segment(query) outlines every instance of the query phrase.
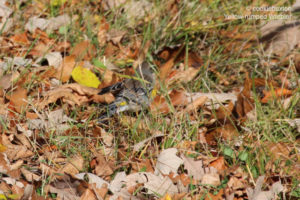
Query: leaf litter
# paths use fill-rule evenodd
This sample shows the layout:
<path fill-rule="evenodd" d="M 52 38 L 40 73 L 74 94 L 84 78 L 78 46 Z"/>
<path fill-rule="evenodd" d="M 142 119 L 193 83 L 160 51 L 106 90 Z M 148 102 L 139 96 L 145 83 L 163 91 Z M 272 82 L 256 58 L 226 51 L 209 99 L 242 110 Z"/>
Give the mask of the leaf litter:
<path fill-rule="evenodd" d="M 287 134 L 299 132 L 299 78 L 292 73 L 299 72 L 298 54 L 299 46 L 298 21 L 275 20 L 262 23 L 259 36 L 256 31 L 249 31 L 250 25 L 238 24 L 234 29 L 218 24 L 219 28 L 203 25 L 210 22 L 219 23 L 224 18 L 198 19 L 189 16 L 185 19 L 186 10 L 206 6 L 181 1 L 162 2 L 170 12 L 166 12 L 151 1 L 130 1 L 104 0 L 99 3 L 72 1 L 51 1 L 51 9 L 43 0 L 34 5 L 23 1 L 15 7 L 8 1 L 0 0 L 1 57 L 0 62 L 0 198 L 11 199 L 197 199 L 274 199 L 287 194 L 289 198 L 297 197 L 297 190 L 289 191 L 300 185 L 292 177 L 299 177 L 299 136 Z M 149 110 L 136 113 L 129 113 L 111 118 L 107 124 L 97 124 L 97 113 L 115 100 L 114 93 L 99 94 L 100 90 L 131 77 L 138 64 L 145 59 L 149 60 L 159 81 L 155 84 L 155 93 Z M 255 55 L 259 45 L 264 45 L 264 56 L 257 56 L 259 68 L 265 67 L 266 74 L 256 70 L 247 59 Z M 269 105 L 274 111 L 268 120 L 259 114 L 269 112 L 261 109 Z M 166 26 L 160 30 L 163 15 L 171 16 Z M 219 56 L 212 38 L 217 45 L 224 45 L 224 50 Z M 233 54 L 243 61 L 237 66 L 232 60 Z M 281 134 L 281 130 L 287 140 L 277 141 L 274 137 Z M 151 40 L 142 34 L 142 30 L 154 35 Z M 118 19 L 122 14 L 124 27 L 118 27 Z M 19 24 L 21 7 L 24 12 L 23 21 Z M 268 135 L 262 130 L 273 130 L 273 135 Z M 252 127 L 251 123 L 262 124 L 267 126 Z M 253 157 L 260 155 L 263 161 L 256 161 Z M 279 107 L 285 115 L 276 115 Z M 86 11 L 81 10 L 79 5 L 86 5 Z M 67 13 L 72 6 L 75 12 Z M 179 33 L 186 33 L 185 40 Z M 196 11 L 190 15 L 197 17 Z M 29 13 L 41 13 L 36 16 Z M 198 21 L 206 21 L 202 25 Z M 16 30 L 11 29 L 16 24 Z M 269 123 L 280 128 L 274 128 Z"/>

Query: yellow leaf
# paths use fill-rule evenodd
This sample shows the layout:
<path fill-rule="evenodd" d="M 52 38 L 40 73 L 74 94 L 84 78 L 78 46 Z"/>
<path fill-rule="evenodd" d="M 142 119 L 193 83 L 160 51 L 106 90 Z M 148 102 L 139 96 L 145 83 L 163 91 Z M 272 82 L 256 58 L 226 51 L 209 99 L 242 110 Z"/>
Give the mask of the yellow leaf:
<path fill-rule="evenodd" d="M 172 200 L 171 196 L 167 193 L 164 197 L 163 199 L 166 200 Z"/>
<path fill-rule="evenodd" d="M 7 196 L 9 199 L 20 199 L 21 196 L 17 194 L 11 194 Z"/>
<path fill-rule="evenodd" d="M 0 152 L 4 152 L 6 150 L 6 146 L 4 146 L 4 145 L 0 143 Z"/>
<path fill-rule="evenodd" d="M 51 6 L 59 6 L 63 5 L 66 1 L 67 0 L 51 0 L 50 2 Z"/>
<path fill-rule="evenodd" d="M 6 196 L 4 194 L 0 194 L 0 200 L 7 200 Z"/>
<path fill-rule="evenodd" d="M 95 74 L 88 69 L 81 66 L 78 66 L 74 68 L 71 74 L 73 79 L 78 83 L 85 86 L 89 87 L 98 88 L 99 84 L 101 83 Z"/>

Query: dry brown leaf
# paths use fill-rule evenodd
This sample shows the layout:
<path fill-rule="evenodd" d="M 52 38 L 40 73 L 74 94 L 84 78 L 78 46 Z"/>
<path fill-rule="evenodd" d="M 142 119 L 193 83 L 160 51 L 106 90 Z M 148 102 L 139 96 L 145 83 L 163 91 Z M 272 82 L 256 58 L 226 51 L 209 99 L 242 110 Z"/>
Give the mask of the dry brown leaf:
<path fill-rule="evenodd" d="M 3 136 L 2 134 L 2 143 L 6 148 L 5 152 L 4 152 L 7 156 L 10 161 L 14 161 L 20 159 L 22 159 L 30 157 L 34 155 L 34 153 L 25 146 L 24 145 L 20 145 L 12 144 L 11 139 L 11 137 L 4 134 Z"/>
<path fill-rule="evenodd" d="M 37 103 L 37 108 L 42 109 L 46 106 L 51 103 L 55 103 L 60 98 L 64 101 L 72 106 L 77 105 L 82 105 L 92 100 L 99 103 L 110 103 L 114 100 L 114 96 L 110 93 L 109 93 L 102 95 L 98 95 L 99 90 L 94 88 L 83 86 L 79 84 L 75 83 L 71 84 L 69 84 L 60 86 L 43 94 L 44 98 L 45 99 L 41 102 Z"/>
<path fill-rule="evenodd" d="M 271 200 L 275 198 L 276 198 L 277 194 L 279 194 L 284 188 L 280 181 L 274 183 L 271 187 L 269 191 L 262 191 L 262 187 L 264 182 L 264 176 L 259 176 L 261 177 L 258 177 L 255 187 L 255 189 L 249 188 L 247 188 L 247 193 L 249 200 Z"/>
<path fill-rule="evenodd" d="M 36 182 L 41 180 L 41 176 L 39 176 L 31 172 L 23 167 L 22 166 L 21 171 L 26 180 L 30 182 L 35 182 L 36 180 Z"/>
<path fill-rule="evenodd" d="M 178 188 L 176 187 L 168 176 L 163 177 L 154 175 L 154 174 L 146 172 L 141 173 L 140 171 L 140 173 L 136 173 L 128 175 L 125 180 L 126 185 L 127 189 L 128 189 L 138 184 L 144 184 L 144 188 L 148 189 L 148 194 L 158 194 L 163 196 L 167 193 L 172 194 L 178 193 Z"/>
<path fill-rule="evenodd" d="M 26 32 L 23 33 L 14 35 L 15 36 L 10 37 L 10 40 L 14 43 L 22 45 L 26 45 L 30 44 L 30 40 L 29 42 Z"/>
<path fill-rule="evenodd" d="M 108 69 L 101 69 L 97 68 L 97 69 L 100 73 L 101 77 L 101 83 L 98 87 L 99 89 L 116 84 L 116 83 L 121 81 L 121 78 L 114 72 Z"/>
<path fill-rule="evenodd" d="M 226 171 L 227 167 L 225 166 L 225 162 L 224 157 L 220 157 L 218 158 L 214 161 L 209 164 L 209 166 L 213 167 L 218 170 L 219 173 L 224 172 L 225 169 Z"/>
<path fill-rule="evenodd" d="M 68 88 L 60 88 L 62 87 L 49 91 L 45 94 L 44 95 L 44 100 L 41 102 L 37 103 L 37 107 L 38 109 L 42 109 L 46 107 L 47 105 L 51 103 L 55 103 L 58 99 L 63 98 L 65 101 L 66 102 L 72 106 L 77 105 L 81 105 L 84 103 L 88 102 L 88 98 L 84 96 L 80 96 L 76 94 L 74 94 L 72 90 Z"/>
<path fill-rule="evenodd" d="M 169 50 L 163 50 L 160 54 L 159 52 L 159 57 L 164 60 L 168 60 L 169 59 L 171 54 Z"/>
<path fill-rule="evenodd" d="M 171 72 L 169 76 L 167 77 L 166 82 L 167 85 L 170 85 L 176 82 L 188 83 L 188 82 L 192 81 L 197 74 L 198 74 L 199 70 L 199 68 L 189 67 L 186 69 L 183 68 L 185 67 L 181 67 L 181 70 L 178 70 Z"/>
<path fill-rule="evenodd" d="M 205 184 L 209 185 L 218 186 L 221 184 L 220 175 L 218 174 L 216 169 L 212 167 L 211 167 L 207 170 L 206 168 L 205 173 L 203 176 L 201 180 L 201 184 Z"/>
<path fill-rule="evenodd" d="M 49 187 L 49 192 L 57 194 L 57 198 L 60 199 L 65 199 L 80 200 L 80 198 L 77 193 L 75 189 L 70 187 L 70 186 L 65 188 L 59 189 L 52 186 Z"/>
<path fill-rule="evenodd" d="M 122 30 L 112 29 L 108 32 L 108 39 L 106 40 L 111 41 L 112 41 L 113 44 L 117 45 L 122 39 L 127 32 Z"/>
<path fill-rule="evenodd" d="M 265 92 L 265 94 L 263 95 L 265 95 L 263 99 L 261 99 L 262 104 L 263 103 L 267 103 L 270 99 L 274 97 L 277 98 L 284 97 L 288 97 L 292 95 L 294 91 L 283 88 L 278 88 L 273 91 L 269 91 Z"/>
<path fill-rule="evenodd" d="M 7 174 L 11 169 L 10 165 L 9 160 L 7 160 L 5 155 L 2 153 L 0 153 L 0 173 Z M 1 143 L 0 145 L 3 146 Z"/>
<path fill-rule="evenodd" d="M 14 80 L 18 80 L 16 79 L 21 75 L 17 72 L 12 72 L 14 73 L 7 74 L 1 77 L 0 80 L 0 88 L 4 89 L 5 90 L 11 87 L 13 83 Z"/>
<path fill-rule="evenodd" d="M 61 42 L 56 43 L 58 44 L 54 44 L 56 45 L 55 50 L 61 52 L 67 52 L 71 46 L 71 44 L 67 41 L 63 41 Z"/>
<path fill-rule="evenodd" d="M 70 79 L 72 71 L 75 66 L 75 56 L 71 56 L 73 55 L 65 57 L 64 58 L 61 64 L 56 71 L 55 77 L 60 80 L 64 83 L 68 81 Z"/>
<path fill-rule="evenodd" d="M 84 86 L 77 83 L 72 83 L 70 84 L 63 85 L 60 87 L 67 89 L 72 89 L 72 90 L 80 95 L 84 95 L 91 96 L 95 95 L 99 93 L 99 90 L 95 88 Z"/>
<path fill-rule="evenodd" d="M 170 108 L 168 103 L 164 97 L 160 96 L 156 96 L 152 102 L 150 106 L 150 110 L 154 113 L 166 113 L 170 112 Z M 171 101 L 171 105 L 174 106 L 184 106 L 188 103 L 188 99 L 185 92 L 173 90 L 169 95 Z"/>
<path fill-rule="evenodd" d="M 159 155 L 157 159 L 157 164 L 156 162 L 155 170 L 154 174 L 159 175 L 157 174 L 167 175 L 172 172 L 177 175 L 177 171 L 180 165 L 183 164 L 183 160 L 179 157 L 176 155 L 178 151 L 176 148 L 170 148 L 162 151 Z"/>
<path fill-rule="evenodd" d="M 198 108 L 204 105 L 208 98 L 205 96 L 201 96 L 203 97 L 196 98 L 195 101 L 194 99 L 192 103 L 188 104 L 184 110 L 184 112 L 198 111 L 197 110 Z"/>
<path fill-rule="evenodd" d="M 225 106 L 220 106 L 218 110 L 216 112 L 216 116 L 212 116 L 215 117 L 216 117 L 217 120 L 224 120 L 229 119 L 229 118 L 231 115 L 234 108 L 234 105 L 230 100 L 229 104 L 228 104 Z"/>
<path fill-rule="evenodd" d="M 195 161 L 194 158 L 187 157 L 185 156 L 181 156 L 183 160 L 184 167 L 187 171 L 189 176 L 194 177 L 192 178 L 198 181 L 202 179 L 205 173 L 204 169 L 203 162 L 204 161 L 200 160 Z"/>
<path fill-rule="evenodd" d="M 207 133 L 205 137 L 206 137 L 206 141 L 211 145 L 216 145 L 217 140 L 221 137 L 222 139 L 227 141 L 231 141 L 237 138 L 238 138 L 239 134 L 235 126 L 229 122 L 227 123 L 221 127 L 218 127 L 211 131 Z"/>
<path fill-rule="evenodd" d="M 37 43 L 31 50 L 28 54 L 36 57 L 41 57 L 45 55 L 50 49 L 51 45 L 51 43 L 45 43 L 41 41 Z"/>
<path fill-rule="evenodd" d="M 92 187 L 93 190 L 98 199 L 105 199 L 105 197 L 108 192 L 107 184 L 103 184 L 105 185 L 100 188 L 97 188 L 93 186 Z"/>
<path fill-rule="evenodd" d="M 161 81 L 165 80 L 171 71 L 171 70 L 174 65 L 174 58 L 170 58 L 172 59 L 169 59 L 166 63 L 161 66 L 160 71 L 159 77 Z"/>
<path fill-rule="evenodd" d="M 240 119 L 240 120 L 245 117 L 247 113 L 251 111 L 254 107 L 254 101 L 251 95 L 252 86 L 252 82 L 247 75 L 244 83 L 244 87 L 242 91 L 243 92 L 240 92 L 237 98 L 236 108 L 235 108 L 238 115 Z"/>
<path fill-rule="evenodd" d="M 103 17 L 100 22 L 100 26 L 99 26 L 97 35 L 97 39 L 99 43 L 100 48 L 101 47 L 105 46 L 105 45 L 107 41 L 108 34 L 107 33 L 109 29 L 109 24 L 107 23 L 105 18 Z"/>
<path fill-rule="evenodd" d="M 83 41 L 79 43 L 74 47 L 71 55 L 75 56 L 78 60 L 78 58 L 86 60 L 89 60 L 95 56 L 96 50 L 93 44 L 92 44 L 88 41 Z"/>
<path fill-rule="evenodd" d="M 93 163 L 96 163 L 90 166 L 93 167 L 96 175 L 104 178 L 110 176 L 114 171 L 112 165 L 107 161 L 106 160 L 104 156 L 100 154 L 98 154 L 96 158 L 95 158 Z"/>
<path fill-rule="evenodd" d="M 154 173 L 154 169 L 153 169 L 151 161 L 148 159 L 144 159 L 137 162 L 134 162 L 132 166 L 134 171 L 136 172 L 140 172 L 142 170 L 146 172 Z"/>
<path fill-rule="evenodd" d="M 6 98 L 10 100 L 10 102 L 14 108 L 17 112 L 21 113 L 23 109 L 27 106 L 27 90 L 21 87 L 18 87 L 17 90 L 13 91 L 14 92 L 10 95 L 8 95 L 7 93 Z"/>
<path fill-rule="evenodd" d="M 91 200 L 98 200 L 96 196 L 92 190 L 90 189 L 86 189 L 82 195 L 81 194 L 80 200 L 88 200 L 86 199 Z"/>
<path fill-rule="evenodd" d="M 94 95 L 92 98 L 93 101 L 97 103 L 103 103 L 108 104 L 112 103 L 115 99 L 116 98 L 112 95 L 114 94 L 109 93 L 105 93 L 107 94 L 99 95 Z"/>
<path fill-rule="evenodd" d="M 288 144 L 284 143 L 270 143 L 267 145 L 267 149 L 271 154 L 271 162 L 273 162 L 280 158 L 285 160 L 289 158 L 289 155 L 291 151 L 291 147 Z"/>
<path fill-rule="evenodd" d="M 109 58 L 113 57 L 119 49 L 119 48 L 112 43 L 113 42 L 108 42 L 108 43 L 105 48 L 104 55 Z"/>
<path fill-rule="evenodd" d="M 79 173 L 79 172 L 83 170 L 84 166 L 84 160 L 82 156 L 81 155 L 77 155 L 75 156 L 74 156 L 70 159 L 68 160 L 67 164 L 62 167 L 63 168 L 58 171 L 61 173 L 66 173 L 74 176 L 75 175 Z"/>

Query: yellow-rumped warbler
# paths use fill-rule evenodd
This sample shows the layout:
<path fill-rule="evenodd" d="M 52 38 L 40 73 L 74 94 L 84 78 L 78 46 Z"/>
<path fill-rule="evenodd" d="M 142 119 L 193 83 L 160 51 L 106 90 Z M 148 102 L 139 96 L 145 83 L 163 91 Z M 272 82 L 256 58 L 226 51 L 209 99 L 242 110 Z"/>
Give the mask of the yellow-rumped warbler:
<path fill-rule="evenodd" d="M 102 89 L 99 94 L 103 94 L 108 92 L 112 92 L 115 96 L 115 101 L 107 106 L 107 112 L 99 117 L 99 122 L 103 121 L 107 118 L 125 111 L 131 111 L 135 112 L 148 107 L 151 102 L 153 89 L 155 84 L 155 75 L 153 70 L 148 63 L 144 61 L 142 64 L 137 67 L 136 71 L 135 76 L 129 79 L 125 79 L 125 80 L 116 84 Z"/>

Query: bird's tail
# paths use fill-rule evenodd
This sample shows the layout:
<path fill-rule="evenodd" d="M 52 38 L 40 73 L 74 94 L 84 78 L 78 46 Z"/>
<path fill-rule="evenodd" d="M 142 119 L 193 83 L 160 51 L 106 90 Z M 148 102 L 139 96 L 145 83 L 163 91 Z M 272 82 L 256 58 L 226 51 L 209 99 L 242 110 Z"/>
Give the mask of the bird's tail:
<path fill-rule="evenodd" d="M 101 122 L 99 123 L 106 121 L 112 116 L 117 113 L 118 109 L 118 107 L 116 103 L 114 102 L 106 106 L 106 112 L 103 114 L 98 118 L 98 122 Z"/>

